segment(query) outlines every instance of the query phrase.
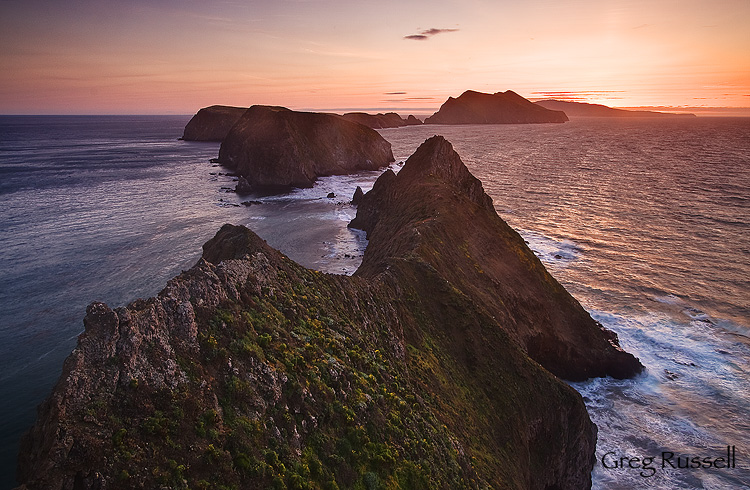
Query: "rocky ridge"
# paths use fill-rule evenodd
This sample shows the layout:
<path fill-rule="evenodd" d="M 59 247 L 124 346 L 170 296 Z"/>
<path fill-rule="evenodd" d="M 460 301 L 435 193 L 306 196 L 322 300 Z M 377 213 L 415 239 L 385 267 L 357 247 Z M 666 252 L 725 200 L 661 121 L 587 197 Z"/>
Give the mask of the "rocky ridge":
<path fill-rule="evenodd" d="M 597 434 L 579 394 L 539 364 L 561 371 L 560 363 L 572 363 L 571 377 L 608 374 L 631 375 L 641 369 L 637 361 L 617 348 L 616 337 L 584 317 L 518 237 L 494 213 L 490 199 L 445 140 L 436 136 L 421 146 L 397 175 L 387 170 L 360 202 L 355 225 L 367 230 L 370 240 L 362 266 L 353 277 L 324 274 L 300 267 L 245 228 L 226 225 L 205 245 L 202 258 L 193 268 L 172 279 L 156 297 L 113 310 L 100 302 L 89 305 L 82 333 L 51 396 L 40 407 L 38 421 L 22 442 L 18 476 L 27 489 L 207 488 L 454 488 L 588 489 Z M 588 342 L 576 347 L 567 342 L 575 333 L 549 334 L 566 342 L 549 356 L 539 354 L 550 345 L 533 341 L 538 332 L 557 328 L 580 329 Z M 589 349 L 596 362 L 587 362 L 576 353 Z M 555 309 L 534 315 L 537 308 Z M 573 317 L 568 324 L 556 317 Z"/>

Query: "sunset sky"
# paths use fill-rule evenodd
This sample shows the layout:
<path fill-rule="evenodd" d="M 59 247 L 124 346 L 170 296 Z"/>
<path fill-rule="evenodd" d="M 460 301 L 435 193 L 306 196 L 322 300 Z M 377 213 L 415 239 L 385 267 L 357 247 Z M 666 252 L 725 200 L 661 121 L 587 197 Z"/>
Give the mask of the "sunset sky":
<path fill-rule="evenodd" d="M 425 114 L 434 112 L 448 96 L 457 96 L 467 89 L 489 92 L 513 90 L 528 98 L 565 98 L 614 106 L 750 107 L 750 0 L 658 0 L 636 1 L 602 0 L 493 0 L 262 0 L 258 1 L 116 0 L 0 0 L 0 114 L 190 114 L 207 105 L 277 104 L 300 110 L 350 111 L 355 110 Z"/>

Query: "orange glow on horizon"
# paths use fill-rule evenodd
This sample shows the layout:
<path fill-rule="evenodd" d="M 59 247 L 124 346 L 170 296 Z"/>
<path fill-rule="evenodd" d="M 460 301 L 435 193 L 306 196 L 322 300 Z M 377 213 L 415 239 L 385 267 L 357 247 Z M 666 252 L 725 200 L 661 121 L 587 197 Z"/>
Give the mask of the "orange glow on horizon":
<path fill-rule="evenodd" d="M 538 0 L 523 3 L 479 0 L 459 3 L 449 0 L 402 2 L 387 0 L 378 3 L 325 0 L 258 1 L 250 5 L 158 2 L 122 5 L 84 0 L 75 3 L 30 1 L 3 3 L 0 26 L 0 113 L 90 113 L 193 114 L 198 108 L 214 104 L 237 105 L 274 104 L 302 110 L 393 112 L 431 114 L 448 98 L 469 89 L 486 92 L 512 90 L 528 98 L 540 99 L 555 93 L 564 99 L 622 107 L 650 106 L 691 107 L 750 107 L 750 36 L 745 22 L 750 16 L 750 3 L 742 0 L 717 0 L 709 5 L 696 0 L 679 3 L 614 0 L 606 3 L 584 0 L 573 6 Z"/>

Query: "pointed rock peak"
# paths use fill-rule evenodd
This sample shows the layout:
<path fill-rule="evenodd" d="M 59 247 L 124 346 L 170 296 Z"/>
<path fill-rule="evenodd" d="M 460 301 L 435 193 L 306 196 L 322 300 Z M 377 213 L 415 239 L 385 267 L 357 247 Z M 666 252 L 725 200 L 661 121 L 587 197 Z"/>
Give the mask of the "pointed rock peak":
<path fill-rule="evenodd" d="M 272 251 L 265 241 L 256 235 L 255 233 L 243 226 L 237 226 L 229 224 L 225 224 L 215 236 L 203 245 L 203 251 L 202 258 L 208 262 L 218 264 L 225 260 L 239 259 L 252 254 L 257 251 Z"/>
<path fill-rule="evenodd" d="M 442 136 L 437 135 L 426 140 L 406 162 L 403 168 L 398 175 L 399 180 L 422 182 L 429 176 L 436 177 L 457 188 L 479 204 L 485 206 L 492 206 L 492 199 L 484 192 L 481 182 L 472 175 L 450 143 Z"/>
<path fill-rule="evenodd" d="M 452 173 L 462 168 L 468 172 L 460 158 L 453 148 L 452 144 L 446 140 L 443 136 L 435 135 L 422 143 L 413 155 L 408 158 L 400 174 L 408 175 L 433 173 L 437 170 L 448 171 Z"/>

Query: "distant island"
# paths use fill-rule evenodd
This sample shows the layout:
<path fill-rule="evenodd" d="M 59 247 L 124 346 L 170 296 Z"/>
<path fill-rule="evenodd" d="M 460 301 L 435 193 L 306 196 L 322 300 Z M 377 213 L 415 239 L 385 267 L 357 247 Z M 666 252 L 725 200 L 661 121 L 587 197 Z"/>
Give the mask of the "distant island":
<path fill-rule="evenodd" d="M 89 305 L 81 334 L 50 397 L 40 406 L 37 422 L 22 441 L 18 476 L 25 489 L 236 488 L 410 488 L 572 490 L 590 488 L 597 434 L 581 395 L 560 379 L 579 380 L 594 376 L 632 377 L 643 369 L 638 359 L 620 349 L 616 334 L 600 326 L 547 271 L 520 236 L 497 215 L 490 198 L 444 137 L 434 136 L 420 146 L 397 175 L 388 169 L 362 197 L 352 226 L 366 230 L 369 240 L 362 264 L 353 277 L 325 274 L 301 267 L 242 226 L 225 225 L 205 246 L 198 264 L 171 280 L 158 296 L 113 309 L 100 302 Z M 263 118 L 287 117 L 285 110 L 263 108 Z"/>
<path fill-rule="evenodd" d="M 236 172 L 240 177 L 238 191 L 267 190 L 287 190 L 292 187 L 311 187 L 319 176 L 347 174 L 363 170 L 375 170 L 386 166 L 394 161 L 391 146 L 377 131 L 339 116 L 331 114 L 293 111 L 283 107 L 255 105 L 247 109 L 235 123 L 222 142 L 217 161 Z"/>
<path fill-rule="evenodd" d="M 696 117 L 695 114 L 683 113 L 674 113 L 638 110 L 629 110 L 612 108 L 605 105 L 548 99 L 535 102 L 536 105 L 552 110 L 560 111 L 564 111 L 567 116 L 572 117 Z"/>
<path fill-rule="evenodd" d="M 248 108 L 219 105 L 214 105 L 200 109 L 190 120 L 185 127 L 181 140 L 189 141 L 214 141 L 219 142 L 223 141 Z M 411 115 L 404 119 L 394 112 L 373 114 L 361 112 L 350 112 L 340 116 L 349 121 L 358 123 L 374 129 L 381 129 L 417 125 L 421 125 L 422 121 Z"/>
<path fill-rule="evenodd" d="M 491 94 L 484 93 L 468 90 L 457 98 L 449 97 L 436 113 L 424 120 L 424 124 L 516 124 L 539 123 L 561 123 L 569 120 L 563 111 L 551 110 L 536 104 L 510 90 Z"/>
<path fill-rule="evenodd" d="M 351 113 L 346 113 L 342 116 L 348 120 L 362 124 L 374 129 L 380 129 L 393 128 L 414 125 L 420 125 L 423 123 L 414 116 L 410 115 L 405 119 L 393 112 L 383 114 L 379 113 L 374 115 L 361 112 L 353 112 Z"/>

